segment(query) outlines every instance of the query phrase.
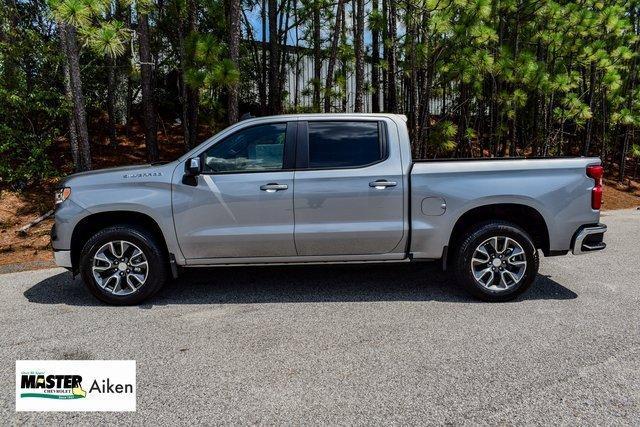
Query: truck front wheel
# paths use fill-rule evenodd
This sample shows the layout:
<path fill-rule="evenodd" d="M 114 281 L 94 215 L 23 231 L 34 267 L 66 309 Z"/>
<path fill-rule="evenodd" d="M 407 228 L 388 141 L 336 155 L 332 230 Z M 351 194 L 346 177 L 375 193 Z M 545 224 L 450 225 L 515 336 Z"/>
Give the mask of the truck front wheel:
<path fill-rule="evenodd" d="M 456 247 L 452 265 L 456 282 L 464 287 L 467 291 L 481 300 L 494 302 L 511 300 L 526 291 L 532 284 L 538 271 L 539 263 L 538 253 L 529 235 L 523 230 L 514 224 L 503 221 L 492 221 L 477 225 L 471 229 L 467 237 L 463 239 Z"/>
<path fill-rule="evenodd" d="M 83 280 L 89 291 L 100 300 L 109 304 L 118 305 L 128 305 L 137 304 L 157 292 L 168 278 L 167 264 L 161 248 L 150 233 L 132 226 L 119 225 L 106 228 L 98 232 L 87 241 L 82 250 L 80 257 L 80 269 Z"/>

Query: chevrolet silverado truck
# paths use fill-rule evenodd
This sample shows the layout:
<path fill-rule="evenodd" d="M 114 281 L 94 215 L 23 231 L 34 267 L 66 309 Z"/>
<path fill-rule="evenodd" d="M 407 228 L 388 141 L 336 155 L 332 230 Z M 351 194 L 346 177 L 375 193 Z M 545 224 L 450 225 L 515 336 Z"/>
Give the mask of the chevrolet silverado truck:
<path fill-rule="evenodd" d="M 173 162 L 99 170 L 70 175 L 57 190 L 52 243 L 56 264 L 80 275 L 91 294 L 109 304 L 135 304 L 153 295 L 183 268 L 238 265 L 411 262 L 439 260 L 457 284 L 484 301 L 505 301 L 516 297 L 532 285 L 538 270 L 540 251 L 546 256 L 587 253 L 604 249 L 605 225 L 599 223 L 603 169 L 599 158 L 427 160 L 413 160 L 405 116 L 386 114 L 300 114 L 247 119 L 225 129 Z"/>

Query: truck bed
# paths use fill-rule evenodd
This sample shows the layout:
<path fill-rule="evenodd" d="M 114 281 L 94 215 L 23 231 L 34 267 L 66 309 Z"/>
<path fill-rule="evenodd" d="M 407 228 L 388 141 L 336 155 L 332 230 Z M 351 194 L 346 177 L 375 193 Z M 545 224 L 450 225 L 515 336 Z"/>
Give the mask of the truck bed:
<path fill-rule="evenodd" d="M 590 209 L 593 180 L 586 175 L 586 166 L 601 163 L 599 158 L 578 157 L 574 158 L 498 158 L 413 160 L 410 176 L 411 193 L 410 197 L 412 232 L 411 251 L 416 258 L 437 258 L 441 256 L 437 249 L 447 245 L 453 227 L 461 215 L 477 207 L 495 204 L 515 204 L 531 207 L 541 214 L 548 228 L 550 251 L 564 251 L 570 248 L 573 235 L 579 226 L 598 222 L 599 212 Z"/>

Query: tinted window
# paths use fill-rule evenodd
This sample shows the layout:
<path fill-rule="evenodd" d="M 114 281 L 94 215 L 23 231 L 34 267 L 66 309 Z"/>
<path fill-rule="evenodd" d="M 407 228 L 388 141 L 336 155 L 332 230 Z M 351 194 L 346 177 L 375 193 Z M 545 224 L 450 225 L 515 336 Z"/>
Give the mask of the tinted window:
<path fill-rule="evenodd" d="M 381 147 L 377 122 L 351 122 L 342 121 L 338 122 L 309 122 L 309 168 L 356 167 L 373 163 L 381 159 Z"/>
<path fill-rule="evenodd" d="M 206 151 L 204 157 L 204 171 L 209 172 L 233 172 L 278 170 L 283 168 L 284 147 L 286 132 L 286 123 L 255 126 L 239 131 L 216 144 Z"/>

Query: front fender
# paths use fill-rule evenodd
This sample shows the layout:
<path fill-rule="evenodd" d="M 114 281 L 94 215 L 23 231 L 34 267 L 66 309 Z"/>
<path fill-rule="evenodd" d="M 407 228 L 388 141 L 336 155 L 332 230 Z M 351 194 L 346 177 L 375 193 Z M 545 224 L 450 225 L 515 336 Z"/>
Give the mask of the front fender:
<path fill-rule="evenodd" d="M 177 243 L 172 215 L 171 202 L 171 188 L 169 183 L 162 189 L 156 188 L 152 190 L 146 189 L 128 190 L 129 201 L 111 200 L 106 200 L 102 203 L 93 205 L 86 210 L 91 214 L 95 214 L 111 212 L 134 212 L 145 215 L 152 219 L 158 226 L 163 236 L 167 246 L 168 251 L 175 255 L 177 263 L 182 263 L 183 257 L 181 252 Z"/>

